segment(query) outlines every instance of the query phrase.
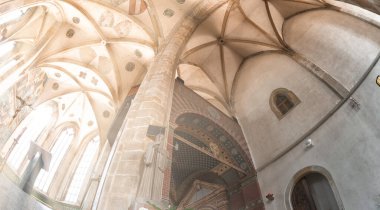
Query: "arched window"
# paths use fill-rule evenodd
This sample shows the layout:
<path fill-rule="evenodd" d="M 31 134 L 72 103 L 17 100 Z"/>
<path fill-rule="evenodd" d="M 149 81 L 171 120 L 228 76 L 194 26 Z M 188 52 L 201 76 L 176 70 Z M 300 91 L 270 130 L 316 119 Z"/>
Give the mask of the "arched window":
<path fill-rule="evenodd" d="M 279 119 L 283 118 L 287 113 L 300 103 L 300 101 L 296 95 L 292 92 L 284 88 L 280 88 L 273 91 L 270 98 L 270 106 L 272 110 L 278 118 Z"/>
<path fill-rule="evenodd" d="M 99 141 L 99 136 L 96 136 L 89 142 L 81 159 L 73 177 L 67 193 L 65 198 L 65 202 L 66 201 L 73 203 L 77 203 L 81 190 L 84 186 L 86 179 L 91 171 L 91 166 L 93 165 L 93 161 L 96 156 L 97 152 L 98 152 L 100 140 Z"/>
<path fill-rule="evenodd" d="M 28 8 L 23 8 L 12 12 L 6 13 L 8 14 L 2 15 L 0 17 L 0 25 L 9 23 L 13 21 L 15 21 L 19 19 L 27 12 Z"/>
<path fill-rule="evenodd" d="M 44 169 L 41 170 L 38 175 L 34 184 L 34 187 L 39 190 L 43 192 L 47 192 L 55 174 L 59 166 L 71 143 L 74 138 L 74 134 L 75 134 L 74 130 L 71 126 L 67 128 L 63 129 L 59 135 L 52 149 L 51 150 L 52 157 L 50 165 L 49 171 L 45 171 Z"/>
<path fill-rule="evenodd" d="M 52 106 L 45 106 L 47 107 L 42 107 L 32 112 L 17 128 L 11 137 L 12 144 L 11 148 L 5 148 L 12 151 L 7 159 L 7 163 L 10 167 L 16 171 L 18 171 L 21 165 L 25 158 L 30 146 L 30 142 L 35 142 L 39 137 L 43 131 L 51 122 L 52 118 L 51 118 L 53 110 Z M 13 145 L 15 147 L 12 149 Z"/>
<path fill-rule="evenodd" d="M 3 59 L 4 59 L 4 56 L 12 52 L 14 49 L 16 45 L 16 42 L 14 41 L 10 41 L 6 42 L 2 44 L 0 44 L 0 50 L 1 48 L 0 54 L 0 58 Z"/>
<path fill-rule="evenodd" d="M 326 209 L 333 210 L 338 210 L 340 209 L 334 195 L 334 193 L 327 179 L 322 175 L 318 173 L 311 173 L 304 176 L 296 183 L 293 189 L 291 196 L 291 203 L 293 207 L 293 210 L 322 210 Z"/>

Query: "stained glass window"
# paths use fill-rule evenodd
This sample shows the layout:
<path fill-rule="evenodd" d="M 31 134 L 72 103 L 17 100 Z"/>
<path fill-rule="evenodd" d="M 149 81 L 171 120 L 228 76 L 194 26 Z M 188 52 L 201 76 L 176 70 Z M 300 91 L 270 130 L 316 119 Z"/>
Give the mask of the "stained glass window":
<path fill-rule="evenodd" d="M 25 14 L 28 9 L 27 8 L 24 8 L 11 12 L 4 14 L 6 15 L 1 15 L 0 18 L 0 25 L 8 23 L 12 21 L 18 20 L 21 17 Z"/>

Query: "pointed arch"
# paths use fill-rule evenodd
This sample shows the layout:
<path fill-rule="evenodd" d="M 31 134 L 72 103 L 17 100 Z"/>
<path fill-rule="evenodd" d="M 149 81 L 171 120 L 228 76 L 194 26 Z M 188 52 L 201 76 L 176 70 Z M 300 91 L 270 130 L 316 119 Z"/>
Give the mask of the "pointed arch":
<path fill-rule="evenodd" d="M 49 171 L 45 171 L 44 169 L 41 170 L 38 175 L 34 184 L 34 187 L 38 190 L 44 193 L 46 193 L 49 189 L 50 184 L 52 183 L 54 176 L 57 171 L 59 166 L 62 161 L 63 158 L 69 149 L 70 146 L 75 137 L 76 131 L 74 127 L 69 126 L 62 129 L 57 138 L 53 146 L 50 151 L 52 155 Z"/>
<path fill-rule="evenodd" d="M 17 174 L 21 174 L 24 162 L 31 142 L 39 142 L 43 141 L 51 127 L 53 127 L 57 119 L 57 104 L 53 103 L 48 103 L 50 104 L 43 105 L 34 110 L 20 123 L 11 136 L 3 150 L 6 154 L 4 158 L 6 161 L 7 165 L 11 167 Z"/>
<path fill-rule="evenodd" d="M 99 152 L 100 146 L 100 140 L 99 135 L 97 135 L 91 139 L 87 144 L 77 167 L 73 176 L 67 192 L 65 197 L 65 201 L 72 203 L 77 203 L 80 198 L 80 193 L 81 195 L 84 188 L 84 187 L 88 181 L 89 180 L 85 178 L 89 178 L 89 176 L 92 170 L 90 169 L 93 167 L 95 158 L 97 153 Z"/>

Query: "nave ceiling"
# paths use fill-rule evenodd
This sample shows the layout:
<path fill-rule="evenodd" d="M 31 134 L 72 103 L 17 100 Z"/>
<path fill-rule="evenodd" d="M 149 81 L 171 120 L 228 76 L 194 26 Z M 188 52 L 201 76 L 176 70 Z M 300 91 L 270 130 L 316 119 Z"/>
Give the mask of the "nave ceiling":
<path fill-rule="evenodd" d="M 191 12 L 199 0 L 81 0 L 54 0 L 50 1 L 25 0 L 0 2 L 0 12 L 6 16 L 13 11 L 24 11 L 15 18 L 1 24 L 1 45 L 14 41 L 15 47 L 8 53 L 2 56 L 3 65 L 14 60 L 16 66 L 2 69 L 0 79 L 2 86 L 9 87 L 5 79 L 10 76 L 15 79 L 23 78 L 31 71 L 42 72 L 43 87 L 34 92 L 36 96 L 32 99 L 25 96 L 20 98 L 35 107 L 51 101 L 57 104 L 60 122 L 71 121 L 75 122 L 81 127 L 82 137 L 97 131 L 104 140 L 107 131 L 117 111 L 131 88 L 140 85 L 156 54 L 170 38 L 170 34 L 175 25 L 180 23 L 182 18 Z M 177 70 L 177 76 L 184 80 L 184 84 L 229 116 L 234 116 L 233 104 L 234 88 L 239 81 L 239 72 L 246 60 L 265 52 L 274 52 L 289 53 L 289 49 L 283 37 L 282 26 L 286 19 L 301 12 L 309 10 L 326 9 L 327 5 L 323 0 L 281 0 L 261 1 L 243 0 L 237 1 L 231 0 L 219 7 L 203 22 L 198 27 L 188 42 L 180 58 L 180 63 Z M 13 112 L 6 117 L 11 118 L 15 116 L 19 101 L 17 90 L 10 98 L 13 102 Z M 12 103 L 3 104 L 3 108 Z"/>

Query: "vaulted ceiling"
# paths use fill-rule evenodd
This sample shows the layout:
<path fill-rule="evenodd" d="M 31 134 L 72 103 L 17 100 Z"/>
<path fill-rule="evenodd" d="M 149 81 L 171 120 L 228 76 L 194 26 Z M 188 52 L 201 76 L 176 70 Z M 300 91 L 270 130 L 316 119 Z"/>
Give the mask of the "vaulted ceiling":
<path fill-rule="evenodd" d="M 4 20 L 0 26 L 0 45 L 14 40 L 16 46 L 11 53 L 2 55 L 3 66 L 10 60 L 16 60 L 17 65 L 0 71 L 0 84 L 6 88 L 6 78 L 13 75 L 15 80 L 24 74 L 26 67 L 42 71 L 47 77 L 37 102 L 32 103 L 34 107 L 49 101 L 54 101 L 58 105 L 60 122 L 74 121 L 81 127 L 82 137 L 97 131 L 103 140 L 115 114 L 131 88 L 140 84 L 154 57 L 175 26 L 202 0 L 53 0 L 49 1 L 29 0 L 0 2 L 0 12 L 6 14 L 0 18 Z M 233 103 L 234 87 L 239 79 L 239 71 L 246 59 L 266 51 L 286 51 L 286 44 L 281 33 L 284 20 L 303 11 L 323 8 L 327 7 L 324 0 L 273 0 L 269 1 L 255 0 L 231 0 L 218 9 L 199 26 L 187 44 L 181 57 L 181 61 L 176 74 L 184 80 L 185 84 L 229 116 L 234 116 Z M 22 12 L 18 17 L 7 22 L 4 17 L 12 15 L 12 11 L 20 12 L 22 8 Z"/>
<path fill-rule="evenodd" d="M 263 52 L 278 51 L 286 52 L 288 47 L 283 37 L 282 30 L 282 25 L 287 18 L 304 11 L 325 8 L 326 4 L 322 1 L 314 0 L 292 1 L 275 0 L 271 1 L 256 1 L 243 0 L 239 1 L 232 1 L 217 10 L 205 21 L 199 26 L 188 43 L 182 57 L 182 64 L 179 66 L 178 73 L 185 81 L 185 85 L 189 87 L 223 111 L 228 115 L 234 115 L 233 104 L 234 88 L 239 79 L 239 70 L 246 60 Z"/>
<path fill-rule="evenodd" d="M 177 22 L 192 9 L 199 0 L 156 1 L 146 0 L 117 0 L 99 1 L 95 0 L 77 1 L 72 0 L 58 1 L 46 1 L 30 0 L 28 1 L 9 1 L 0 3 L 0 10 L 4 14 L 1 19 L 5 22 L 0 25 L 1 37 L 1 44 L 15 42 L 16 46 L 7 54 L 2 56 L 3 65 L 12 60 L 16 60 L 17 65 L 12 68 L 2 70 L 0 80 L 3 88 L 7 77 L 14 74 L 16 80 L 23 71 L 21 63 L 27 63 L 29 68 L 37 69 L 47 76 L 43 90 L 36 101 L 27 101 L 35 107 L 48 102 L 55 102 L 58 106 L 59 122 L 76 122 L 81 128 L 81 137 L 97 131 L 104 138 L 116 112 L 131 88 L 140 84 L 144 77 L 149 65 L 165 38 Z"/>

